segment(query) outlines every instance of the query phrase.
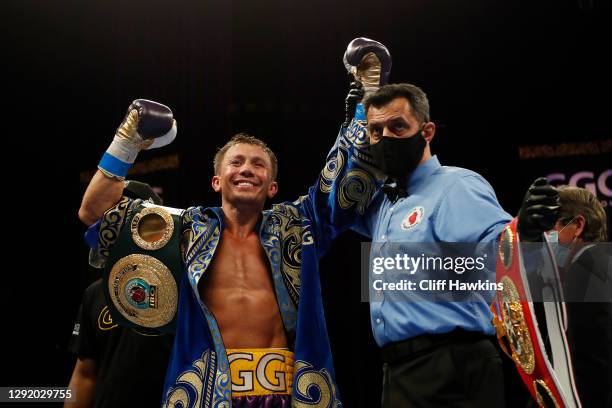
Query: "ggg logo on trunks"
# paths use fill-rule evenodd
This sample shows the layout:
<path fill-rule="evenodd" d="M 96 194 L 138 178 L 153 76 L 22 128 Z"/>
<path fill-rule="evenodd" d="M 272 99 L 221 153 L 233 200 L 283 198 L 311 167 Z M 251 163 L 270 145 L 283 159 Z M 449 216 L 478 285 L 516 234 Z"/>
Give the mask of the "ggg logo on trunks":
<path fill-rule="evenodd" d="M 424 208 L 420 206 L 414 208 L 410 211 L 409 211 L 407 216 L 403 220 L 401 226 L 402 230 L 408 230 L 414 227 L 420 223 L 423 218 L 424 214 Z"/>
<path fill-rule="evenodd" d="M 147 282 L 140 278 L 135 278 L 128 281 L 126 284 L 124 293 L 127 300 L 131 305 L 139 309 L 156 308 L 156 286 L 150 285 Z"/>

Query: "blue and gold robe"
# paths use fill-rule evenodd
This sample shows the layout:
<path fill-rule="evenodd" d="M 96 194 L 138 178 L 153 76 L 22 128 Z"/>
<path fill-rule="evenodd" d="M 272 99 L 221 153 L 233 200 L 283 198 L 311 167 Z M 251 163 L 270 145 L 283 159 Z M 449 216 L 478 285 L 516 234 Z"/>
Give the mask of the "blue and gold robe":
<path fill-rule="evenodd" d="M 292 407 L 342 407 L 335 379 L 332 359 L 323 310 L 318 269 L 319 260 L 328 250 L 333 239 L 340 233 L 352 226 L 364 212 L 376 188 L 376 178 L 368 159 L 365 128 L 353 120 L 348 128 L 342 128 L 334 145 L 327 157 L 326 165 L 308 194 L 295 201 L 272 205 L 272 209 L 264 211 L 257 227 L 261 243 L 268 258 L 278 305 L 290 345 L 295 354 L 295 361 L 292 394 Z M 219 208 L 191 207 L 182 214 L 183 229 L 188 240 L 183 256 L 185 277 L 181 279 L 174 346 L 166 377 L 164 407 L 231 407 L 231 379 L 228 360 L 219 329 L 213 315 L 199 296 L 198 283 L 212 260 L 224 227 L 223 211 Z M 130 203 L 124 203 L 121 215 L 109 213 L 104 217 L 111 221 L 101 224 L 100 238 L 105 230 L 115 231 L 130 211 Z M 107 248 L 110 244 L 101 242 L 101 248 Z"/>

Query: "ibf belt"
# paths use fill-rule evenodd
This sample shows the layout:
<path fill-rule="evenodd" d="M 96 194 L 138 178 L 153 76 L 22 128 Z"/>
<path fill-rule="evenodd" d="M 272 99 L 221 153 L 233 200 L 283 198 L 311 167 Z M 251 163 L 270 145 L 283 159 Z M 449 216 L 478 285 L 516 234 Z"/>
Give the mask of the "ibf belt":
<path fill-rule="evenodd" d="M 568 408 L 581 407 L 573 386 L 573 380 L 565 380 L 571 376 L 571 365 L 552 361 L 547 354 L 543 339 L 536 318 L 525 269 L 520 251 L 520 242 L 516 228 L 516 218 L 504 229 L 499 240 L 496 269 L 497 273 L 497 282 L 503 284 L 503 290 L 498 292 L 491 308 L 494 316 L 493 320 L 500 346 L 514 361 L 521 378 L 538 404 L 546 408 Z M 552 343 L 557 338 L 564 339 L 565 335 L 561 329 L 554 333 L 549 330 L 549 339 Z M 560 302 L 548 302 L 553 306 Z"/>
<path fill-rule="evenodd" d="M 248 396 L 261 396 L 275 394 L 291 394 L 294 363 L 294 353 L 286 349 L 276 348 L 268 348 L 264 349 L 226 349 L 230 366 L 233 397 Z"/>
<path fill-rule="evenodd" d="M 105 295 L 113 320 L 123 326 L 166 332 L 173 331 L 178 300 L 178 283 L 181 276 L 181 268 L 179 248 L 179 237 L 181 222 L 181 211 L 167 207 L 157 206 L 146 203 L 133 211 L 126 221 L 111 251 L 104 274 L 106 286 Z"/>

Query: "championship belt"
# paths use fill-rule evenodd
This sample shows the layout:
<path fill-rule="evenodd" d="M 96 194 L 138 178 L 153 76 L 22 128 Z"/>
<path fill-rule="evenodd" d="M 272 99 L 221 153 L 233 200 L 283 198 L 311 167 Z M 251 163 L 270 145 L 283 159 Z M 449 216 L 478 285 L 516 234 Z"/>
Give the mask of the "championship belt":
<path fill-rule="evenodd" d="M 182 276 L 179 246 L 181 226 L 181 210 L 156 205 L 144 202 L 129 215 L 112 249 L 104 271 L 104 281 L 106 285 L 105 295 L 113 320 L 123 326 L 159 332 L 173 332 L 178 299 L 178 284 Z"/>
<path fill-rule="evenodd" d="M 503 231 L 499 241 L 496 266 L 497 274 L 497 282 L 503 284 L 503 289 L 498 291 L 491 307 L 494 316 L 493 321 L 500 346 L 513 360 L 523 381 L 538 404 L 545 408 L 577 407 L 581 406 L 574 384 L 571 364 L 564 327 L 564 309 L 556 265 L 549 246 L 545 243 L 540 249 L 545 264 L 543 277 L 545 284 L 542 288 L 542 297 L 546 322 L 540 322 L 546 329 L 551 350 L 550 358 L 546 350 L 542 332 L 537 320 L 524 262 L 516 229 L 517 220 L 515 218 Z"/>

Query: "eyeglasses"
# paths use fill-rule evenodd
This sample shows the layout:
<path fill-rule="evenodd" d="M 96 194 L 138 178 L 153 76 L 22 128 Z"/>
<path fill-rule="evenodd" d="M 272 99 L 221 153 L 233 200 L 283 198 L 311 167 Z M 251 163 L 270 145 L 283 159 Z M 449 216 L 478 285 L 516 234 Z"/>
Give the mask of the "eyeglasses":
<path fill-rule="evenodd" d="M 570 221 L 561 228 L 558 232 L 560 233 L 568 226 L 578 217 L 576 216 L 574 216 Z M 558 222 L 561 220 L 556 221 Z"/>

